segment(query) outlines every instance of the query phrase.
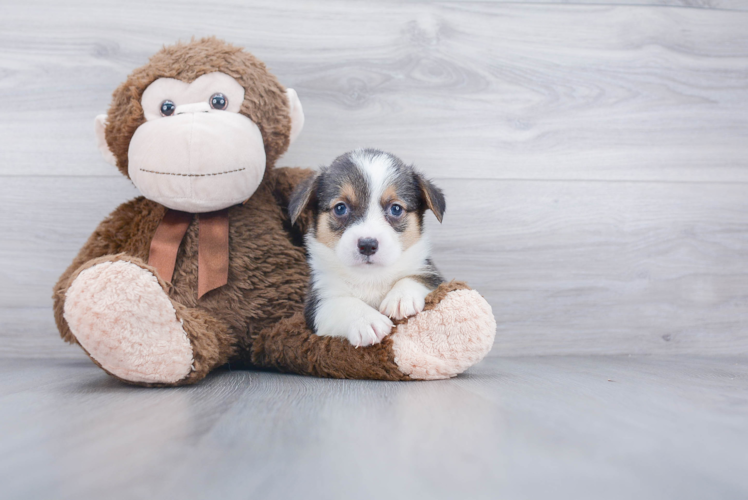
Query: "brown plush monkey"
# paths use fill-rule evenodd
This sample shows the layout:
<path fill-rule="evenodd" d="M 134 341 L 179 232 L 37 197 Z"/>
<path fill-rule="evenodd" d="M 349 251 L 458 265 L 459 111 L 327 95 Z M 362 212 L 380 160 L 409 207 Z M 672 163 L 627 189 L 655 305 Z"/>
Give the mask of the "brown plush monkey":
<path fill-rule="evenodd" d="M 428 298 L 425 311 L 401 323 L 380 345 L 356 349 L 345 339 L 316 336 L 307 329 L 302 313 L 309 272 L 301 237 L 305 226 L 291 227 L 287 211 L 288 198 L 296 185 L 312 173 L 308 170 L 273 167 L 302 128 L 304 114 L 294 90 L 285 90 L 258 59 L 238 48 L 213 38 L 165 47 L 116 89 L 108 115 L 95 119 L 101 152 L 145 195 L 121 205 L 99 225 L 54 288 L 54 316 L 63 340 L 80 345 L 95 363 L 111 375 L 129 383 L 150 386 L 179 385 L 198 382 L 213 369 L 229 362 L 325 377 L 395 380 L 449 378 L 480 360 L 491 348 L 496 325 L 489 306 L 480 295 L 458 282 L 443 285 Z"/>

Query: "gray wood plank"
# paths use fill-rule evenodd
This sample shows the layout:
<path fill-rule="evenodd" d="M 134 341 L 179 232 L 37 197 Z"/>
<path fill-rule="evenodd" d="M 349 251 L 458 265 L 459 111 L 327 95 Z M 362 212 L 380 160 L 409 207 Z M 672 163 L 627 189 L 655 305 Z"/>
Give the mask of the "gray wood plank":
<path fill-rule="evenodd" d="M 509 355 L 594 353 L 601 354 L 658 352 L 720 354 L 748 353 L 748 227 L 745 223 L 748 204 L 744 185 L 672 183 L 520 181 L 484 181 L 436 178 L 447 194 L 448 209 L 442 226 L 429 216 L 426 220 L 433 239 L 435 261 L 448 278 L 464 279 L 486 296 L 500 324 L 493 354 Z M 0 353 L 43 357 L 54 352 L 55 333 L 50 310 L 51 287 L 99 221 L 117 204 L 135 193 L 124 178 L 5 178 L 0 187 L 0 234 L 9 235 L 0 242 L 0 276 L 6 285 L 0 289 Z M 60 356 L 70 356 L 68 349 L 59 344 Z"/>
<path fill-rule="evenodd" d="M 126 387 L 88 363 L 69 360 L 13 360 L 0 364 L 0 495 L 4 498 L 234 498 L 432 498 L 685 499 L 742 499 L 748 494 L 745 465 L 748 460 L 748 366 L 744 358 L 648 357 L 543 357 L 486 360 L 455 380 L 419 383 L 388 383 L 322 380 L 295 376 L 240 371 L 216 373 L 197 386 L 163 390 Z"/>
<path fill-rule="evenodd" d="M 451 180 L 445 182 L 449 206 L 442 226 L 429 217 L 433 234 L 435 262 L 451 277 L 464 278 L 490 301 L 499 324 L 494 352 L 520 354 L 684 352 L 697 353 L 748 353 L 748 226 L 745 222 L 748 199 L 744 185 L 647 183 L 483 181 Z"/>
<path fill-rule="evenodd" d="M 60 337 L 54 321 L 51 305 L 43 307 L 31 308 L 0 308 L 0 359 L 74 359 L 90 361 L 85 353 L 77 346 L 65 344 Z"/>
<path fill-rule="evenodd" d="M 252 50 L 267 63 L 285 84 L 298 90 L 307 112 L 307 128 L 284 160 L 290 164 L 319 165 L 356 146 L 376 146 L 402 154 L 439 175 L 478 178 L 748 181 L 748 85 L 748 12 L 630 6 L 496 3 L 370 3 L 328 2 L 311 7 L 301 1 L 204 4 L 189 2 L 35 2 L 4 2 L 0 19 L 0 138 L 0 175 L 118 175 L 100 160 L 93 144 L 92 119 L 106 109 L 112 89 L 161 45 L 196 35 L 214 34 Z M 719 5 L 703 1 L 688 5 Z M 30 15 L 41 8 L 45 16 Z"/>
<path fill-rule="evenodd" d="M 652 6 L 680 8 L 731 10 L 743 11 L 748 10 L 748 5 L 742 0 L 477 0 L 483 2 L 513 4 L 534 4 L 551 5 L 555 4 L 572 5 L 615 5 L 619 6 L 623 5 L 628 6 Z M 449 0 L 452 2 L 467 2 L 474 3 L 473 0 Z M 431 2 L 440 0 L 407 0 L 410 1 L 416 1 Z"/>

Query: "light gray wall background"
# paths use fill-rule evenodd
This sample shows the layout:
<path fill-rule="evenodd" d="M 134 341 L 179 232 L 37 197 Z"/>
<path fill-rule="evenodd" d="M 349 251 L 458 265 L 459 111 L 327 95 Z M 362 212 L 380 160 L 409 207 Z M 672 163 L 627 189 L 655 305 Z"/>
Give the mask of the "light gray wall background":
<path fill-rule="evenodd" d="M 389 150 L 426 172 L 445 190 L 449 204 L 443 226 L 431 222 L 435 260 L 447 276 L 466 280 L 490 300 L 499 324 L 494 355 L 666 353 L 734 354 L 748 352 L 748 2 L 737 0 L 610 0 L 566 2 L 374 2 L 228 1 L 217 5 L 195 1 L 5 1 L 0 2 L 0 356 L 73 358 L 81 353 L 59 341 L 51 314 L 51 287 L 100 220 L 119 204 L 137 194 L 130 183 L 101 159 L 94 143 L 93 117 L 107 109 L 112 90 L 165 43 L 213 34 L 246 48 L 265 61 L 285 86 L 297 89 L 307 116 L 306 130 L 278 165 L 319 166 L 352 147 L 371 146 Z"/>

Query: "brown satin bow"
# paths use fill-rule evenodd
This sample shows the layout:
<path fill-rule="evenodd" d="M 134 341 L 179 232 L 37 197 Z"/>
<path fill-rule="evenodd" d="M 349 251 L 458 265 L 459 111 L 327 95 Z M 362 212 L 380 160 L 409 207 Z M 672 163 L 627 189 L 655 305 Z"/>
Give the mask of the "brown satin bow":
<path fill-rule="evenodd" d="M 228 280 L 229 248 L 229 228 L 228 209 L 213 212 L 197 214 L 199 223 L 198 270 L 198 299 L 208 292 L 226 284 Z M 151 242 L 148 263 L 155 268 L 162 279 L 171 282 L 175 267 L 179 247 L 195 214 L 173 210 L 167 210 L 155 233 Z"/>

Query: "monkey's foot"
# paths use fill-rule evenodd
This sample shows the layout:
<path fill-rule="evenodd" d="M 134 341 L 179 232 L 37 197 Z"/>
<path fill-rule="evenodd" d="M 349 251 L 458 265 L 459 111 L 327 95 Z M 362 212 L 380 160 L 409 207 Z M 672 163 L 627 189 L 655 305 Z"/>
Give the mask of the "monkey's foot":
<path fill-rule="evenodd" d="M 151 383 L 174 383 L 187 377 L 192 370 L 193 354 L 191 345 L 173 305 L 154 274 L 140 266 L 124 260 L 96 264 L 81 272 L 68 289 L 64 306 L 64 316 L 77 340 L 95 362 L 108 372 L 125 381 Z"/>
<path fill-rule="evenodd" d="M 394 360 L 400 370 L 414 379 L 443 379 L 453 377 L 482 360 L 492 347 L 496 330 L 496 323 L 489 304 L 478 292 L 468 289 L 457 289 L 450 292 L 431 309 L 426 310 L 397 326 L 396 332 L 391 335 L 393 343 Z"/>

